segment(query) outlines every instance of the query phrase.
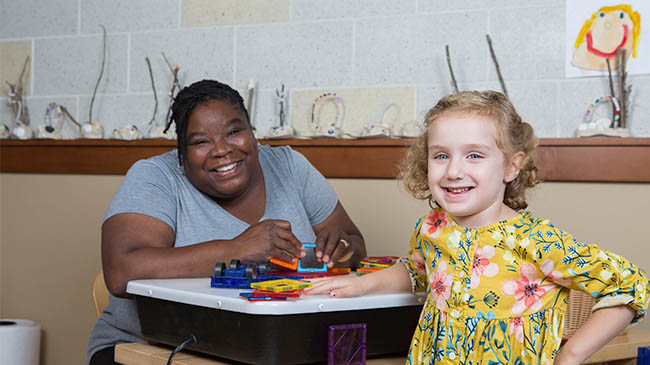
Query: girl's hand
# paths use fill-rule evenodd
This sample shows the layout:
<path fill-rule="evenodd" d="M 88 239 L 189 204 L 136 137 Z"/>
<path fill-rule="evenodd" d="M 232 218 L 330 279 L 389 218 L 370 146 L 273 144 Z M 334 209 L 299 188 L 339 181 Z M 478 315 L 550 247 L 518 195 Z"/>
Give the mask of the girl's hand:
<path fill-rule="evenodd" d="M 294 256 L 299 258 L 305 255 L 304 248 L 301 242 L 292 234 L 290 222 L 282 220 L 265 220 L 251 226 L 238 236 L 231 241 L 236 244 L 236 252 L 233 257 L 245 260 L 260 262 L 270 259 L 272 257 L 290 263 Z"/>
<path fill-rule="evenodd" d="M 368 285 L 364 282 L 363 277 L 343 277 L 341 278 L 330 279 L 317 282 L 310 288 L 305 289 L 303 293 L 307 295 L 327 294 L 332 297 L 342 298 L 347 297 L 354 297 L 363 295 L 368 292 Z"/>

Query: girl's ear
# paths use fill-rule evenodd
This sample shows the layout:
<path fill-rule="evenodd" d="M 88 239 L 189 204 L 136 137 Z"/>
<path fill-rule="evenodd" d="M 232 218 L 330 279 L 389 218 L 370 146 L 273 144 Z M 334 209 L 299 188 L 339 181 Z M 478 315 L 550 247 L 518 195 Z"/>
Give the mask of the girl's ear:
<path fill-rule="evenodd" d="M 507 164 L 505 173 L 504 178 L 504 183 L 508 183 L 516 179 L 522 167 L 525 160 L 525 155 L 521 150 L 513 155 L 510 159 L 509 163 Z"/>

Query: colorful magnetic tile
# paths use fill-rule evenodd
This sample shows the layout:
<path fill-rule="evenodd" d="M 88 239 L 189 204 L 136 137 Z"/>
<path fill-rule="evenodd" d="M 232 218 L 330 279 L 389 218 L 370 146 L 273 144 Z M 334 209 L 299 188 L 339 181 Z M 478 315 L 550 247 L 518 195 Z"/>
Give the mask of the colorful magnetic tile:
<path fill-rule="evenodd" d="M 356 269 L 356 273 L 359 274 L 365 274 L 370 273 L 384 269 L 385 268 L 379 267 L 361 267 Z"/>
<path fill-rule="evenodd" d="M 270 262 L 276 265 L 284 267 L 294 271 L 296 271 L 296 270 L 298 266 L 298 259 L 294 257 L 290 263 L 274 258 L 270 258 Z"/>
<path fill-rule="evenodd" d="M 268 290 L 278 293 L 281 292 L 293 290 L 308 288 L 312 286 L 312 283 L 303 281 L 288 279 L 278 279 L 280 280 L 275 280 L 253 283 L 252 282 L 251 287 L 255 289 Z"/>
<path fill-rule="evenodd" d="M 328 273 L 330 273 L 333 275 L 343 275 L 348 274 L 352 271 L 351 270 L 350 268 L 333 268 L 329 269 Z"/>
<path fill-rule="evenodd" d="M 288 291 L 277 293 L 272 291 L 264 290 L 257 290 L 257 289 L 253 292 L 253 296 L 266 296 L 273 297 L 294 298 L 299 298 L 303 290 Z"/>
<path fill-rule="evenodd" d="M 395 256 L 371 256 L 367 257 L 360 261 L 361 264 L 370 266 L 375 267 L 388 267 L 393 265 L 400 258 Z"/>
<path fill-rule="evenodd" d="M 353 364 L 364 365 L 366 360 L 366 323 L 357 323 L 359 324 L 335 325 L 330 325 L 328 329 L 328 365 Z"/>
<path fill-rule="evenodd" d="M 303 273 L 306 272 L 326 272 L 328 269 L 326 263 L 319 262 L 315 252 L 316 244 L 312 243 L 303 243 L 305 250 L 306 255 L 298 260 L 297 272 Z"/>
<path fill-rule="evenodd" d="M 271 296 L 259 296 L 253 295 L 256 293 L 247 292 L 243 292 L 238 295 L 250 301 L 280 301 L 287 300 L 287 298 L 285 297 Z"/>

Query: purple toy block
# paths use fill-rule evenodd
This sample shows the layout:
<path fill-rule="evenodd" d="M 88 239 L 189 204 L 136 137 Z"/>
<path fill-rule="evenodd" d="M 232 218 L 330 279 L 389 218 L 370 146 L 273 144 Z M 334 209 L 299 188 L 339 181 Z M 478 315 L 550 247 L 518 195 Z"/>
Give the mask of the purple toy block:
<path fill-rule="evenodd" d="M 365 365 L 366 355 L 366 323 L 357 323 L 359 324 L 333 325 L 329 325 L 328 342 L 328 365 L 338 365 L 342 364 L 349 365 Z"/>

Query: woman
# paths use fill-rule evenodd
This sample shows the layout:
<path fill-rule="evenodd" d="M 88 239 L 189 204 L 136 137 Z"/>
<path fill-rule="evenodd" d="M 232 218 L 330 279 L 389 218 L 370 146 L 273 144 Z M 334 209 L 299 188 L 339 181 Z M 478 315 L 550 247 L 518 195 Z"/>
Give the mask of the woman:
<path fill-rule="evenodd" d="M 88 357 L 91 364 L 112 363 L 115 343 L 142 341 L 134 300 L 128 299 L 126 287 L 129 280 L 184 277 L 209 277 L 216 262 L 228 262 L 232 259 L 261 262 L 272 257 L 286 261 L 305 255 L 302 242 L 316 242 L 316 256 L 330 267 L 335 264 L 345 266 L 356 265 L 366 254 L 364 238 L 349 217 L 326 180 L 303 156 L 287 147 L 273 147 L 257 145 L 241 95 L 227 85 L 211 80 L 202 80 L 184 89 L 176 96 L 172 109 L 172 119 L 175 123 L 178 139 L 178 149 L 149 159 L 136 162 L 127 174 L 107 210 L 102 228 L 102 261 L 106 283 L 111 294 L 109 304 L 95 326 L 90 338 Z"/>

